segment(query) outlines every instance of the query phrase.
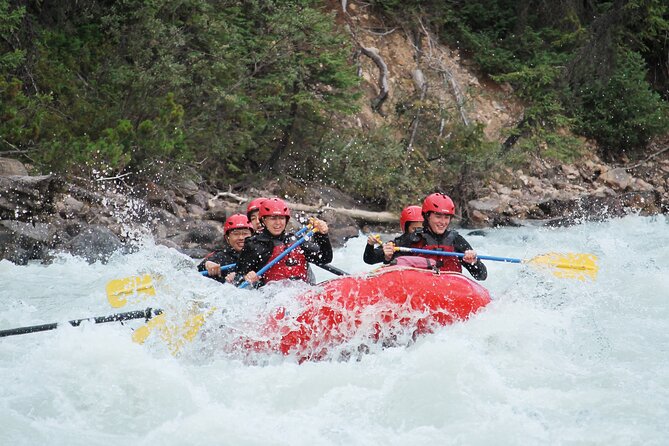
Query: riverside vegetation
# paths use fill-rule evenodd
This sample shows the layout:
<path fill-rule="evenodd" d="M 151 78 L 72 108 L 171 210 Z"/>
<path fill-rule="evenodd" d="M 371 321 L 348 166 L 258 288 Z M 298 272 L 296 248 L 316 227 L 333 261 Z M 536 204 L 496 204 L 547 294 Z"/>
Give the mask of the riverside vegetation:
<path fill-rule="evenodd" d="M 292 183 L 315 182 L 340 189 L 362 202 L 394 210 L 432 190 L 448 190 L 460 204 L 479 197 L 480 187 L 495 173 L 529 168 L 536 157 L 567 164 L 595 154 L 606 160 L 645 158 L 658 148 L 648 144 L 669 131 L 667 100 L 669 84 L 668 56 L 669 8 L 663 0 L 606 1 L 458 0 L 371 0 L 364 2 L 297 0 L 147 0 L 68 2 L 24 2 L 0 0 L 0 156 L 16 157 L 31 165 L 34 173 L 57 172 L 71 178 L 111 177 L 139 186 L 150 181 L 167 185 L 185 175 L 218 188 L 250 186 L 265 178 L 289 179 Z M 430 55 L 438 44 L 454 48 L 483 81 L 510 89 L 523 111 L 493 139 L 486 134 L 486 123 L 466 118 L 468 91 L 454 92 L 455 100 L 448 104 L 438 99 L 432 78 L 451 74 Z M 416 90 L 400 92 L 383 84 L 394 74 L 383 53 L 365 44 L 365 36 L 391 35 L 406 37 L 414 50 Z M 375 79 L 360 77 L 360 71 L 370 59 L 378 68 Z M 374 117 L 356 125 L 364 115 Z"/>

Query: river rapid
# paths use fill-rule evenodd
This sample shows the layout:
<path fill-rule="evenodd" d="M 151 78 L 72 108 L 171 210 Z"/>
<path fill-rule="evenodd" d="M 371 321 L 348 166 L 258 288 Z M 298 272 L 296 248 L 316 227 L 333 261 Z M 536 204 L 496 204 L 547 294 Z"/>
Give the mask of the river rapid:
<path fill-rule="evenodd" d="M 559 278 L 531 266 L 486 261 L 490 275 L 483 284 L 490 290 L 494 302 L 467 321 L 445 327 L 406 346 L 372 346 L 369 352 L 343 360 L 337 354 L 324 361 L 299 363 L 295 358 L 264 354 L 249 358 L 222 350 L 225 329 L 276 301 L 291 306 L 291 298 L 305 289 L 301 285 L 250 292 L 199 277 L 190 258 L 148 240 L 133 254 L 115 257 L 104 266 L 64 255 L 49 265 L 19 266 L 0 260 L 0 330 L 157 306 L 178 314 L 197 302 L 200 307 L 226 309 L 211 316 L 196 339 L 174 357 L 156 335 L 140 346 L 131 340 L 132 329 L 143 325 L 143 320 L 72 327 L 66 324 L 57 330 L 0 338 L 0 445 L 105 445 L 110 444 L 165 445 L 665 445 L 669 438 L 669 223 L 668 217 L 632 217 L 557 229 L 523 227 L 486 230 L 484 236 L 462 233 L 480 254 L 525 258 L 552 251 L 593 253 L 600 259 L 597 280 L 584 282 Z M 138 296 L 121 309 L 111 309 L 104 287 L 111 280 L 141 273 L 152 274 L 157 294 L 141 302 Z M 362 236 L 335 251 L 334 266 L 352 273 L 373 269 L 361 261 L 365 240 Z M 332 274 L 317 270 L 319 280 L 331 279 Z"/>

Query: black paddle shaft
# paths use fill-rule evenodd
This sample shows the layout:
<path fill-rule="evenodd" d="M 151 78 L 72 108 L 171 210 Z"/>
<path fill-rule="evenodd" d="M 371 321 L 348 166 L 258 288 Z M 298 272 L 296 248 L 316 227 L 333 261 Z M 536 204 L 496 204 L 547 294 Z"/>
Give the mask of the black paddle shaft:
<path fill-rule="evenodd" d="M 350 274 L 340 269 L 329 264 L 326 264 L 320 265 L 317 264 L 315 265 L 323 269 L 336 275 L 341 276 L 349 275 Z"/>
<path fill-rule="evenodd" d="M 97 324 L 98 323 L 125 321 L 135 319 L 144 319 L 147 321 L 153 317 L 161 314 L 164 310 L 147 308 L 146 310 L 139 310 L 114 314 L 106 316 L 91 317 L 87 318 L 72 320 L 68 321 L 71 326 L 78 326 L 85 321 L 92 321 Z M 37 325 L 4 330 L 0 330 L 0 337 L 24 334 L 52 330 L 57 328 L 59 324 L 57 323 L 51 323 L 47 324 Z"/>

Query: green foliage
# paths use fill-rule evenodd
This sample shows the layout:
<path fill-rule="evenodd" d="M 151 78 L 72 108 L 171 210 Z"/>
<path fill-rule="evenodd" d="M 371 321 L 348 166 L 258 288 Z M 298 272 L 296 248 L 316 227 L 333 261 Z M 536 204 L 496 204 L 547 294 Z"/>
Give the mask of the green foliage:
<path fill-rule="evenodd" d="M 328 135 L 324 142 L 322 173 L 324 177 L 330 179 L 330 183 L 357 198 L 399 210 L 407 203 L 419 200 L 430 187 L 433 170 L 433 166 L 408 152 L 403 144 L 395 139 L 390 128 L 383 128 L 358 136 L 343 133 Z"/>
<path fill-rule="evenodd" d="M 221 178 L 224 183 L 266 175 L 267 171 L 336 185 L 362 199 L 393 207 L 421 198 L 426 190 L 443 189 L 465 198 L 492 167 L 500 163 L 498 144 L 487 142 L 481 125 L 464 127 L 431 95 L 396 98 L 396 128 L 385 127 L 365 133 L 356 129 L 341 130 L 340 118 L 357 110 L 360 97 L 350 38 L 322 0 L 143 0 L 68 2 L 15 2 L 0 0 L 0 152 L 21 152 L 44 170 L 165 175 L 196 163 L 210 181 Z M 476 64 L 482 74 L 511 85 L 525 105 L 524 123 L 512 132 L 519 140 L 506 158 L 531 153 L 567 161 L 578 157 L 580 141 L 569 135 L 572 130 L 601 141 L 611 154 L 643 145 L 651 138 L 668 130 L 666 101 L 656 92 L 669 97 L 668 55 L 665 36 L 669 34 L 669 5 L 663 0 L 602 1 L 474 0 L 370 0 L 372 12 L 386 14 L 386 23 L 423 36 L 423 27 L 455 47 Z"/>
<path fill-rule="evenodd" d="M 669 33 L 669 4 L 661 0 L 637 0 L 625 2 L 598 1 L 585 3 L 565 1 L 545 2 L 530 0 L 459 0 L 411 2 L 403 5 L 389 0 L 375 2 L 397 18 L 402 12 L 406 18 L 422 12 L 446 41 L 457 47 L 475 62 L 481 71 L 499 82 L 509 82 L 527 105 L 522 129 L 518 129 L 519 143 L 527 147 L 553 147 L 546 152 L 560 159 L 568 159 L 574 156 L 574 139 L 563 136 L 563 129 L 569 129 L 598 140 L 609 153 L 643 146 L 653 136 L 667 132 L 666 102 L 651 88 L 651 81 L 665 97 L 669 96 L 668 54 L 666 50 L 666 37 Z M 647 66 L 652 69 L 652 77 L 647 75 Z"/>
<path fill-rule="evenodd" d="M 203 160 L 203 166 L 213 178 L 224 174 L 232 179 L 266 166 L 274 152 L 280 162 L 285 145 L 291 145 L 298 135 L 322 135 L 330 116 L 355 111 L 358 79 L 348 59 L 351 53 L 347 39 L 335 29 L 333 17 L 323 11 L 318 1 L 254 0 L 246 1 L 174 0 L 108 2 L 91 1 L 80 7 L 68 4 L 44 4 L 37 8 L 9 10 L 7 0 L 0 0 L 0 34 L 18 45 L 16 56 L 0 58 L 0 94 L 14 99 L 0 104 L 6 118 L 1 122 L 12 145 L 30 149 L 32 159 L 45 170 L 108 170 L 144 173 L 193 160 Z M 317 137 L 301 141 L 306 150 L 313 153 Z M 17 34 L 20 20 L 25 20 L 31 33 Z M 30 139 L 21 133 L 25 123 L 33 123 Z"/>
<path fill-rule="evenodd" d="M 646 76 L 642 57 L 634 52 L 621 50 L 618 55 L 618 67 L 608 80 L 595 80 L 578 94 L 581 101 L 579 128 L 585 135 L 595 138 L 603 144 L 608 153 L 624 152 L 644 146 L 652 137 L 669 131 L 669 108 L 657 93 L 653 91 L 645 80 Z"/>
<path fill-rule="evenodd" d="M 10 10 L 9 0 L 0 0 L 0 41 L 4 42 L 0 44 L 0 74 L 8 70 L 14 70 L 23 62 L 25 54 L 21 49 L 12 47 L 10 43 L 13 35 L 18 30 L 21 21 L 25 13 L 25 7 L 18 7 Z"/>
<path fill-rule="evenodd" d="M 458 123 L 452 125 L 449 129 L 450 137 L 442 144 L 434 148 L 435 152 L 432 156 L 433 162 L 437 168 L 437 178 L 441 179 L 437 186 L 440 190 L 449 191 L 450 195 L 460 200 L 466 200 L 475 193 L 486 174 L 493 166 L 499 164 L 498 144 L 487 140 L 484 134 L 484 126 L 480 123 L 468 126 Z"/>

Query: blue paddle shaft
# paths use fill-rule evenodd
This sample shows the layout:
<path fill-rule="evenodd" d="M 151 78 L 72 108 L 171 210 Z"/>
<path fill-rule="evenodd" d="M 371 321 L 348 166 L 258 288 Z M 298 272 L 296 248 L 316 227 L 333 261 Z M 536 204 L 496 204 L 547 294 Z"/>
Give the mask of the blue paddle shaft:
<path fill-rule="evenodd" d="M 429 250 L 416 248 L 406 248 L 402 247 L 398 249 L 403 252 L 408 252 L 420 254 L 425 254 L 443 256 L 464 257 L 464 253 Z M 522 263 L 522 259 L 502 257 L 481 255 L 477 255 L 477 259 L 486 260 L 497 261 L 511 263 Z"/>
<path fill-rule="evenodd" d="M 234 264 L 222 265 L 221 267 L 221 271 L 228 271 L 233 269 L 236 267 L 236 263 L 232 263 Z M 296 232 L 295 236 L 299 236 L 301 235 L 309 229 L 305 226 L 298 231 Z M 200 272 L 201 275 L 207 277 L 209 276 L 208 271 L 205 270 Z"/>
<path fill-rule="evenodd" d="M 257 276 L 261 276 L 286 256 L 293 250 L 302 244 L 312 235 L 313 235 L 314 231 L 309 231 L 307 234 L 295 242 L 287 248 L 278 256 L 262 268 L 257 272 Z M 243 289 L 249 286 L 249 282 L 245 281 L 238 287 Z"/>
<path fill-rule="evenodd" d="M 221 272 L 226 271 L 228 271 L 233 269 L 236 267 L 236 263 L 232 263 L 234 264 L 223 265 L 220 267 L 221 271 Z M 200 271 L 201 275 L 207 277 L 209 276 L 207 269 L 202 271 Z"/>

